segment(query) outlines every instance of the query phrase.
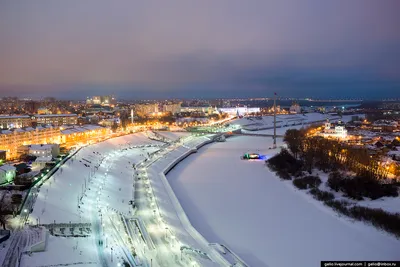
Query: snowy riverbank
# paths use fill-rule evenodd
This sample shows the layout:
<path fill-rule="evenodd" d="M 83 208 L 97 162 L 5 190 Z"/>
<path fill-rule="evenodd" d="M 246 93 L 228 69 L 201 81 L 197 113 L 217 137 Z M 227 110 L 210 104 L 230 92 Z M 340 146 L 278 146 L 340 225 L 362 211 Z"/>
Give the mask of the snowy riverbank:
<path fill-rule="evenodd" d="M 255 150 L 270 156 L 276 152 L 264 148 L 271 146 L 271 138 L 249 137 L 233 137 L 222 143 L 214 143 L 203 148 L 176 166 L 167 177 L 175 193 L 194 227 L 209 241 L 228 245 L 251 266 L 319 266 L 321 260 L 399 260 L 398 247 L 400 247 L 400 241 L 368 225 L 343 218 L 308 195 L 297 191 L 292 185 L 281 181 L 274 173 L 270 172 L 263 162 L 250 162 L 240 160 L 240 154 Z"/>

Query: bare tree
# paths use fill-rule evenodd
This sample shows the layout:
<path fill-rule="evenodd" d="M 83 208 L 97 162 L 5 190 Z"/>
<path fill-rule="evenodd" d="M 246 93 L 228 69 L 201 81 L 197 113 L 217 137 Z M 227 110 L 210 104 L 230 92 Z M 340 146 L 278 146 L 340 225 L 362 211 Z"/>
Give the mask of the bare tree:
<path fill-rule="evenodd" d="M 6 230 L 6 226 L 7 222 L 11 215 L 11 210 L 10 203 L 4 201 L 4 198 L 5 194 L 3 194 L 3 196 L 1 200 L 0 201 L 0 225 L 4 228 L 2 229 Z"/>

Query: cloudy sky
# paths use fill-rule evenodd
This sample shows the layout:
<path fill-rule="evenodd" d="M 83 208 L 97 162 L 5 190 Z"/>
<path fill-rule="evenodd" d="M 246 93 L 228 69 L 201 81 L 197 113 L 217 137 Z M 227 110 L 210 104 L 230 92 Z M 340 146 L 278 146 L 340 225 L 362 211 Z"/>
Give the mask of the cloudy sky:
<path fill-rule="evenodd" d="M 282 96 L 306 97 L 377 97 L 400 96 L 400 1 L 338 0 L 333 1 L 309 0 L 282 0 L 277 1 L 255 0 L 209 0 L 127 1 L 79 0 L 57 1 L 51 0 L 23 1 L 5 0 L 0 2 L 0 95 L 37 96 L 52 96 L 77 99 L 96 94 L 112 93 L 121 98 L 216 97 L 271 96 L 275 90 Z"/>

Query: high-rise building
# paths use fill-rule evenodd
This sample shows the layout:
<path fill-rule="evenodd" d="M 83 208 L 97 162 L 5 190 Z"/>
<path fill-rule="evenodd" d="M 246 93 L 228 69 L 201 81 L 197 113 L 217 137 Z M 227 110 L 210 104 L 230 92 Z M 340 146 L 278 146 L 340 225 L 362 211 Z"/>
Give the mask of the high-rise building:
<path fill-rule="evenodd" d="M 167 103 L 169 104 L 164 104 L 163 107 L 163 112 L 171 112 L 172 115 L 173 113 L 173 115 L 180 112 L 181 108 L 181 103 Z"/>
<path fill-rule="evenodd" d="M 91 98 L 87 98 L 86 103 L 86 104 L 90 105 L 94 105 L 111 106 L 115 106 L 116 104 L 116 98 L 113 96 L 107 95 L 109 96 L 92 96 Z"/>
<path fill-rule="evenodd" d="M 154 103 L 150 104 L 136 104 L 135 107 L 136 114 L 140 116 L 148 116 L 159 112 L 158 105 L 157 103 L 153 104 Z"/>

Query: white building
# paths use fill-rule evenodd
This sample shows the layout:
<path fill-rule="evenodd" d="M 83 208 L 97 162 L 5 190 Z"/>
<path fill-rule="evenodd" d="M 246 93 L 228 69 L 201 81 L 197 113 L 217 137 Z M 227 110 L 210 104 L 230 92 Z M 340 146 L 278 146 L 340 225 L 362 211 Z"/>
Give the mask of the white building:
<path fill-rule="evenodd" d="M 150 104 L 136 104 L 135 107 L 136 113 L 140 116 L 148 116 L 159 112 L 158 105 L 157 103 L 152 103 Z"/>
<path fill-rule="evenodd" d="M 38 157 L 42 157 L 49 158 L 56 157 L 59 155 L 60 149 L 58 144 L 39 144 L 37 145 L 30 145 L 26 146 L 28 149 L 28 154 L 33 155 Z"/>
<path fill-rule="evenodd" d="M 15 178 L 16 174 L 16 169 L 14 166 L 10 165 L 3 165 L 1 166 L 0 167 L 0 184 L 7 183 L 5 182 L 10 182 Z"/>
<path fill-rule="evenodd" d="M 327 120 L 324 126 L 324 130 L 322 134 L 325 137 L 330 137 L 343 139 L 347 137 L 347 131 L 343 123 L 340 121 L 335 125 L 333 126 L 331 122 L 328 120 Z"/>
<path fill-rule="evenodd" d="M 209 106 L 207 107 L 182 107 L 180 108 L 180 112 L 198 112 L 202 113 L 211 114 L 218 113 L 218 110 L 216 108 Z"/>
<path fill-rule="evenodd" d="M 289 111 L 291 113 L 296 114 L 301 113 L 301 108 L 299 104 L 297 103 L 293 103 L 290 108 Z"/>
<path fill-rule="evenodd" d="M 241 116 L 252 113 L 256 113 L 260 112 L 260 108 L 258 107 L 252 107 L 254 108 L 248 107 L 235 107 L 233 108 L 219 108 L 218 111 L 222 113 L 226 113 L 230 115 L 234 116 L 238 115 Z"/>
<path fill-rule="evenodd" d="M 168 104 L 164 104 L 163 107 L 163 112 L 171 112 L 174 116 L 177 113 L 179 113 L 181 109 L 181 103 L 170 103 Z"/>
<path fill-rule="evenodd" d="M 32 167 L 37 170 L 38 170 L 42 169 L 46 167 L 46 163 L 48 163 L 52 161 L 52 158 L 50 157 L 38 157 L 38 159 L 37 157 L 33 163 L 32 161 Z"/>

